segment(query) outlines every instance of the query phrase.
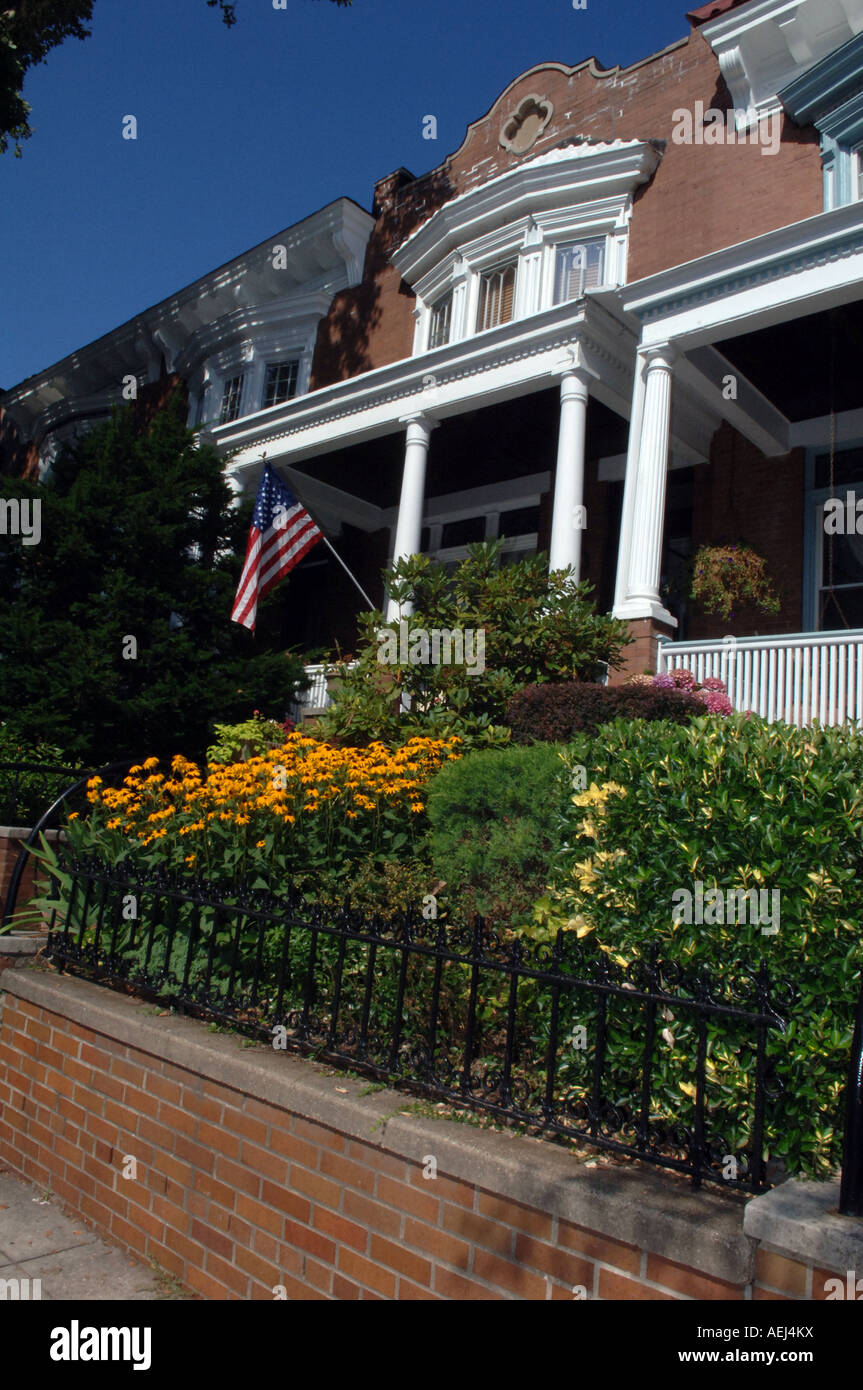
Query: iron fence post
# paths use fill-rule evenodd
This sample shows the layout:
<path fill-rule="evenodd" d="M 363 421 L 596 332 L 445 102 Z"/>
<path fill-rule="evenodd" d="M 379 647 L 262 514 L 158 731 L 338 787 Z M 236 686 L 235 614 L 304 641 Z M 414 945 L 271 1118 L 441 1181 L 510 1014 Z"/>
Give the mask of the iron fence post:
<path fill-rule="evenodd" d="M 840 1190 L 839 1213 L 846 1216 L 863 1217 L 863 985 L 858 1003 L 849 1067 L 846 1093 L 845 1130 L 842 1173 Z"/>

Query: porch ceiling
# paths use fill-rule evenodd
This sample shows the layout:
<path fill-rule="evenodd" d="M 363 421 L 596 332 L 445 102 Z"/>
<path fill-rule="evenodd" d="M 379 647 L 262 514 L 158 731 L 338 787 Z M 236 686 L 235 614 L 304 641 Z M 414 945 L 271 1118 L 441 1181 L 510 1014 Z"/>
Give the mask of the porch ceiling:
<path fill-rule="evenodd" d="M 443 420 L 432 436 L 426 488 L 426 500 L 554 471 L 559 431 L 559 392 L 556 387 L 480 409 L 469 410 Z M 386 523 L 382 512 L 398 505 L 404 457 L 404 435 L 390 434 L 304 460 L 300 466 L 285 468 L 288 479 L 308 506 L 326 504 L 346 519 L 369 530 Z M 628 423 L 593 397 L 588 408 L 587 457 L 595 468 L 600 460 L 626 451 Z M 247 489 L 255 485 L 257 478 L 250 473 L 243 476 Z"/>
<path fill-rule="evenodd" d="M 793 422 L 824 416 L 832 409 L 839 413 L 863 408 L 863 383 L 860 370 L 860 345 L 863 340 L 863 299 L 716 344 L 718 350 L 779 410 Z"/>

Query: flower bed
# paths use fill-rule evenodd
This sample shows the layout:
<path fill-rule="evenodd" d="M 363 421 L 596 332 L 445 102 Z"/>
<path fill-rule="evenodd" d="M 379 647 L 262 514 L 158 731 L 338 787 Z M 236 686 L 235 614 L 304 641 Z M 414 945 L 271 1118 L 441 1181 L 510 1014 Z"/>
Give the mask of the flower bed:
<path fill-rule="evenodd" d="M 156 757 L 131 769 L 120 788 L 106 787 L 97 776 L 88 783 L 89 817 L 70 817 L 69 834 L 71 850 L 96 852 L 112 864 L 133 853 L 143 870 L 159 867 L 203 874 L 214 881 L 277 890 L 298 874 L 347 875 L 352 865 L 370 855 L 407 855 L 421 837 L 426 782 L 445 761 L 458 756 L 459 739 L 416 738 L 393 751 L 376 742 L 363 749 L 334 747 L 295 732 L 280 747 L 243 762 L 209 766 L 206 774 L 180 755 L 173 759 L 169 775 L 161 771 Z"/>

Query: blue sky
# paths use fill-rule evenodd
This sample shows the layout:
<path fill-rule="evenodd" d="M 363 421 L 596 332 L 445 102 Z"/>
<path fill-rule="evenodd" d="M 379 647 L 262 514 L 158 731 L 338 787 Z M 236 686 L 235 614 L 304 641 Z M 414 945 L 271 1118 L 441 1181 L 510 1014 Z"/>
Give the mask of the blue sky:
<path fill-rule="evenodd" d="M 546 59 L 575 63 L 593 54 L 606 66 L 631 63 L 687 35 L 686 0 L 589 0 L 585 11 L 566 0 L 358 0 L 347 10 L 323 0 L 288 0 L 288 10 L 274 10 L 272 0 L 237 0 L 238 24 L 229 31 L 203 0 L 96 0 L 90 39 L 67 41 L 30 74 L 25 89 L 35 133 L 19 159 L 0 155 L 0 325 L 0 387 L 11 386 L 342 194 L 369 208 L 374 180 L 402 165 L 421 175 L 458 147 L 469 122 L 484 114 L 501 90 L 524 69 Z M 422 117 L 437 115 L 438 141 L 422 139 Z M 138 140 L 121 139 L 122 117 L 137 117 Z"/>

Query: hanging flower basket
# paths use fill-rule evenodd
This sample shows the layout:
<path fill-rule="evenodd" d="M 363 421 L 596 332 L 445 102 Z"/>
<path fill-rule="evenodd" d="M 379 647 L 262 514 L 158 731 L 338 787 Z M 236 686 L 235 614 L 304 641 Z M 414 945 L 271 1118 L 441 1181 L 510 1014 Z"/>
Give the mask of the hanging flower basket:
<path fill-rule="evenodd" d="M 699 602 L 706 612 L 730 620 L 739 607 L 752 608 L 765 615 L 776 615 L 780 610 L 780 600 L 767 573 L 766 561 L 749 546 L 735 544 L 724 546 L 705 546 L 700 548 L 694 557 L 691 597 Z"/>

